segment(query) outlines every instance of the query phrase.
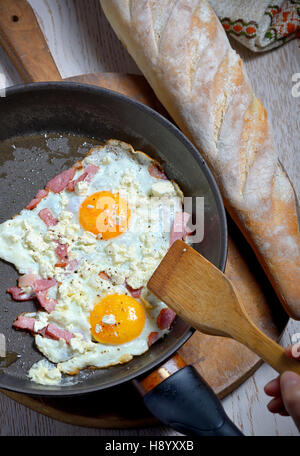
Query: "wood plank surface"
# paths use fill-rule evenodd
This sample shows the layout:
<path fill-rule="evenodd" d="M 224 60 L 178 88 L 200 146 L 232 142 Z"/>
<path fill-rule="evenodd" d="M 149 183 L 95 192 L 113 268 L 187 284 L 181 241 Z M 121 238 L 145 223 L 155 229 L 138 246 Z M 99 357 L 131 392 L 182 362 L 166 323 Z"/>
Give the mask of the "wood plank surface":
<path fill-rule="evenodd" d="M 101 11 L 97 0 L 29 0 L 35 11 L 57 65 L 63 77 L 86 73 L 109 71 L 139 73 L 134 63 L 115 37 Z M 292 74 L 300 71 L 300 57 L 295 40 L 283 48 L 264 55 L 256 56 L 239 46 L 235 46 L 245 58 L 248 71 L 256 91 L 267 107 L 272 119 L 275 139 L 280 157 L 291 177 L 298 195 L 300 194 L 299 127 L 299 98 L 292 98 Z M 266 410 L 267 397 L 263 394 L 263 385 L 274 376 L 274 370 L 264 365 L 254 376 L 224 400 L 224 405 L 231 418 L 249 435 L 297 435 L 296 429 L 290 418 L 275 417 Z M 31 411 L 0 395 L 0 435 L 167 435 L 175 435 L 173 431 L 161 426 L 142 430 L 110 431 L 95 430 L 62 424 Z M 7 75 L 6 86 L 20 81 L 17 74 L 0 49 L 0 71 Z M 300 332 L 299 323 L 291 321 L 282 340 L 283 345 L 290 343 L 292 335 Z"/>
<path fill-rule="evenodd" d="M 128 385 L 100 393 L 96 395 L 86 395 L 84 402 L 79 398 L 71 401 L 72 409 L 70 411 L 70 399 L 59 399 L 53 400 L 45 398 L 31 398 L 25 395 L 6 393 L 11 398 L 24 405 L 48 416 L 72 424 L 105 428 L 109 427 L 122 428 L 144 427 L 155 422 L 144 407 L 141 399 L 136 393 L 132 386 Z M 260 267 L 250 247 L 234 225 L 230 223 L 228 245 L 228 255 L 225 273 L 240 292 L 241 300 L 251 319 L 265 333 L 277 341 L 287 322 L 287 318 L 278 300 Z M 195 333 L 179 351 L 187 364 L 192 364 L 197 369 L 218 395 L 221 399 L 234 390 L 258 368 L 261 364 L 259 357 L 242 345 L 232 340 L 207 336 L 199 332 Z M 72 77 L 65 80 L 92 84 L 120 92 L 145 104 L 167 115 L 142 75 L 126 75 L 118 73 L 100 73 Z M 101 402 L 102 406 L 100 410 L 94 411 L 94 401 Z M 116 397 L 121 398 L 124 393 L 126 400 L 112 400 Z M 128 414 L 128 400 L 132 405 Z M 24 48 L 24 52 L 30 54 L 30 50 Z"/>

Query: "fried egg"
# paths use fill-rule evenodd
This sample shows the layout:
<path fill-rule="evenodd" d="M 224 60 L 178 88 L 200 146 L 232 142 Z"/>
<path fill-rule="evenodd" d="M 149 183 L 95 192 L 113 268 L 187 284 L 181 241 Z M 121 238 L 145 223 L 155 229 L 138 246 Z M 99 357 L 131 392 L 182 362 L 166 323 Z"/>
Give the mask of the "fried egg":
<path fill-rule="evenodd" d="M 19 297 L 37 297 L 37 312 L 20 316 L 18 329 L 29 329 L 35 339 L 36 346 L 48 361 L 32 367 L 28 375 L 32 381 L 43 384 L 60 384 L 62 374 L 72 375 L 87 367 L 102 368 L 126 362 L 148 350 L 154 335 L 155 341 L 169 333 L 169 326 L 160 324 L 160 316 L 168 307 L 148 291 L 146 285 L 152 274 L 170 247 L 172 228 L 176 215 L 182 212 L 183 195 L 176 183 L 167 179 L 157 162 L 123 142 L 111 139 L 105 145 L 92 149 L 88 155 L 70 171 L 72 178 L 61 191 L 60 187 L 67 175 L 67 171 L 46 187 L 31 209 L 24 209 L 20 214 L 0 225 L 0 258 L 14 265 L 21 275 L 30 279 L 28 284 L 19 286 Z M 45 283 L 51 286 L 45 290 L 40 290 Z"/>

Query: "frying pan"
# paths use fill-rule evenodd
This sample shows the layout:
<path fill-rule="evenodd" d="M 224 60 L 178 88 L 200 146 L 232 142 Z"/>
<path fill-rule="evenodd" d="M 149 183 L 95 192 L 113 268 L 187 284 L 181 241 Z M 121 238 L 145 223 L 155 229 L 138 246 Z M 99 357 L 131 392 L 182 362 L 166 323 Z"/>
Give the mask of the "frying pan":
<path fill-rule="evenodd" d="M 109 90 L 82 84 L 59 82 L 45 82 L 17 86 L 8 89 L 5 97 L 0 100 L 0 224 L 18 213 L 47 181 L 82 157 L 93 146 L 101 144 L 111 137 L 131 143 L 134 148 L 145 152 L 162 163 L 168 176 L 178 182 L 186 196 L 202 196 L 205 200 L 204 227 L 204 241 L 193 246 L 221 270 L 225 268 L 227 245 L 227 230 L 225 213 L 221 197 L 213 176 L 200 154 L 180 131 L 161 115 L 138 102 Z M 217 397 L 192 366 L 187 366 L 175 351 L 193 334 L 193 329 L 177 318 L 169 335 L 155 344 L 143 355 L 135 358 L 129 363 L 95 371 L 83 371 L 62 386 L 43 386 L 27 381 L 26 372 L 41 356 L 34 347 L 32 336 L 12 330 L 11 324 L 19 313 L 33 311 L 37 308 L 33 302 L 13 303 L 4 291 L 16 283 L 17 274 L 12 266 L 2 261 L 0 265 L 0 290 L 1 308 L 0 331 L 6 335 L 9 354 L 6 364 L 0 365 L 0 388 L 32 395 L 61 396 L 83 394 L 107 388 L 135 379 L 134 384 L 144 397 L 145 405 L 163 422 L 184 433 L 195 435 L 242 435 L 226 415 Z M 24 75 L 30 74 L 23 60 L 22 69 Z M 59 74 L 52 61 L 53 76 Z M 38 36 L 39 43 L 46 47 L 43 38 Z M 24 3 L 19 0 L 14 4 L 25 7 Z M 4 1 L 0 0 L 0 13 L 3 5 Z"/>

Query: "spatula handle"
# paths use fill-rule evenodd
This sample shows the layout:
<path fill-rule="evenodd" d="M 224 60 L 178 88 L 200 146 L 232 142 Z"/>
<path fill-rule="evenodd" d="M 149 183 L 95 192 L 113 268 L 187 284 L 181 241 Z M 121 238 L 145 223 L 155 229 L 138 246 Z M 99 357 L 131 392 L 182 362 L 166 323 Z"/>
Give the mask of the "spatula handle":
<path fill-rule="evenodd" d="M 26 0 L 0 0 L 0 44 L 5 50 L 24 82 L 60 81 L 61 77 L 56 65 L 49 50 L 48 46 L 32 9 Z"/>
<path fill-rule="evenodd" d="M 248 319 L 247 315 L 243 315 L 240 320 L 240 323 L 237 328 L 232 328 L 230 332 L 231 337 L 247 346 L 250 349 L 258 355 L 271 366 L 280 374 L 286 371 L 292 371 L 300 375 L 300 361 L 289 357 L 281 346 L 267 336 Z"/>

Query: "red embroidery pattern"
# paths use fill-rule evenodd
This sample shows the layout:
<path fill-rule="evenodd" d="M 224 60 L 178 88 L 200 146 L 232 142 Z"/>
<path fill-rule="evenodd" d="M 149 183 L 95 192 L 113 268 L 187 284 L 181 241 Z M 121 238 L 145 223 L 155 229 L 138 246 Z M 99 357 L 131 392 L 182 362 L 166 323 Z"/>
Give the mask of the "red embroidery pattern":
<path fill-rule="evenodd" d="M 295 38 L 300 37 L 300 0 L 287 0 L 281 8 L 277 5 L 270 4 L 265 13 L 267 15 L 271 18 L 271 24 L 265 36 L 270 42 L 281 41 L 278 45 Z M 234 20 L 234 21 L 227 17 L 220 19 L 225 30 L 229 34 L 233 34 L 236 36 L 243 36 L 249 39 L 252 39 L 256 37 L 259 29 L 259 24 L 254 21 L 246 22 L 242 19 Z"/>
<path fill-rule="evenodd" d="M 252 38 L 256 37 L 258 25 L 255 21 L 246 22 L 242 19 L 240 19 L 233 21 L 232 22 L 230 18 L 224 18 L 222 19 L 221 20 L 222 24 L 226 32 L 229 33 L 233 34 L 237 36 L 241 36 L 242 35 L 247 37 L 248 38 Z"/>
<path fill-rule="evenodd" d="M 282 44 L 294 38 L 300 37 L 300 0 L 290 0 L 285 2 L 281 8 L 276 5 L 270 5 L 267 10 L 265 14 L 270 16 L 271 20 L 271 24 L 267 32 L 265 37 L 272 41 L 277 41 L 282 40 Z"/>

